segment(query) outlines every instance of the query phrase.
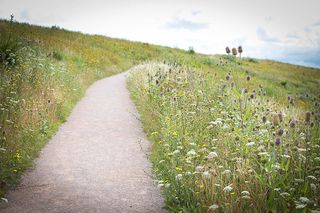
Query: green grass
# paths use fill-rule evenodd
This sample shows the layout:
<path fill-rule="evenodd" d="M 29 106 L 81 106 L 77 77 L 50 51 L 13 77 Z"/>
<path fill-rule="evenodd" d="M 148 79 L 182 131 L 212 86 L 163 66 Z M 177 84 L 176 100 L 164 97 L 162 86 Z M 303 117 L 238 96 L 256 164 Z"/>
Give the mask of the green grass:
<path fill-rule="evenodd" d="M 157 93 L 160 85 L 149 85 L 146 89 L 144 84 L 130 83 L 137 104 L 142 115 L 146 131 L 154 142 L 153 151 L 154 168 L 159 180 L 163 177 L 159 172 L 171 171 L 173 164 L 167 164 L 168 168 L 164 167 L 158 167 L 157 160 L 163 151 L 160 142 L 164 140 L 168 143 L 178 142 L 183 134 L 183 140 L 194 140 L 198 144 L 209 146 L 214 135 L 206 131 L 208 123 L 217 115 L 211 115 L 209 109 L 214 108 L 221 98 L 217 94 L 220 83 L 219 79 L 223 79 L 228 71 L 232 72 L 240 68 L 234 64 L 235 58 L 219 55 L 203 55 L 188 51 L 100 36 L 87 35 L 58 28 L 48 28 L 1 20 L 0 25 L 0 52 L 1 56 L 0 73 L 0 197 L 4 196 L 7 189 L 17 183 L 22 173 L 29 168 L 41 149 L 66 119 L 76 103 L 83 95 L 87 87 L 95 81 L 102 78 L 119 73 L 145 61 L 150 61 L 164 62 L 175 70 L 183 70 L 175 76 L 183 80 L 165 85 L 168 89 L 178 91 L 176 99 L 180 101 L 178 105 L 168 106 L 169 102 L 162 102 L 164 97 Z M 320 76 L 320 70 L 275 62 L 252 59 L 243 59 L 241 68 L 244 73 L 250 74 L 255 80 L 250 83 L 252 88 L 263 84 L 266 97 L 272 99 L 281 109 L 286 107 L 288 93 L 295 98 L 295 108 L 303 111 L 311 108 L 312 100 L 317 94 Z M 174 210 L 179 210 L 183 206 L 190 210 L 199 210 L 199 202 L 207 208 L 213 198 L 204 199 L 205 204 L 201 203 L 202 197 L 197 197 L 185 188 L 174 182 L 176 173 L 167 172 L 173 184 L 177 184 L 176 191 L 165 191 L 167 205 Z M 142 107 L 144 103 L 154 109 L 148 112 Z M 182 124 L 193 121 L 193 124 L 181 129 Z M 201 182 L 194 182 L 191 188 L 201 186 Z M 187 70 L 197 70 L 186 77 Z M 198 106 L 201 116 L 192 116 L 194 112 L 198 113 Z M 146 93 L 149 89 L 155 89 L 151 95 Z M 174 169 L 180 171 L 179 164 Z M 164 86 L 162 81 L 160 89 Z M 142 98 L 139 103 L 137 98 Z M 164 96 L 170 99 L 174 97 Z"/>

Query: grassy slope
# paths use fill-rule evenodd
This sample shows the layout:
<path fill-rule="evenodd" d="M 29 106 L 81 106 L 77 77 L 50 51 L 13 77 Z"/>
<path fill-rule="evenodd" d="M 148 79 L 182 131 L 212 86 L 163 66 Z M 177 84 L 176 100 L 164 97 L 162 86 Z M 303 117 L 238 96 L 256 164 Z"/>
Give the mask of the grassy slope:
<path fill-rule="evenodd" d="M 0 41 L 1 52 L 6 51 L 7 42 L 9 37 L 13 44 L 12 49 L 16 49 L 12 56 L 16 61 L 15 65 L 8 65 L 2 60 L 0 66 L 0 130 L 0 197 L 9 186 L 15 183 L 17 179 L 25 169 L 29 167 L 39 151 L 66 118 L 76 102 L 80 99 L 89 85 L 96 80 L 125 70 L 134 65 L 146 60 L 152 60 L 178 62 L 200 69 L 215 72 L 218 76 L 224 74 L 221 70 L 225 69 L 222 56 L 208 56 L 193 54 L 181 50 L 99 36 L 91 36 L 59 29 L 39 27 L 26 24 L 12 23 L 5 21 L 0 21 Z M 274 92 L 271 88 L 277 88 L 281 91 L 286 91 L 285 87 L 280 85 L 280 81 L 286 81 L 290 91 L 298 92 L 305 89 L 314 93 L 315 85 L 319 83 L 319 71 L 314 69 L 266 61 L 260 61 L 256 63 L 247 61 L 245 65 L 250 72 L 255 74 L 270 87 L 270 93 Z M 299 80 L 304 79 L 305 83 Z M 13 47 L 17 44 L 17 48 Z"/>

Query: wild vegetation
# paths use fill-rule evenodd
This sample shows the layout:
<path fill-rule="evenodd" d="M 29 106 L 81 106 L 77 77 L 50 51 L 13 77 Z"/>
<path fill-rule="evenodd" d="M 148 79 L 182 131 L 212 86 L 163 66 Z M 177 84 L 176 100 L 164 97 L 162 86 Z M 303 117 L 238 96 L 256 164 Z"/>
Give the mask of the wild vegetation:
<path fill-rule="evenodd" d="M 320 209 L 320 135 L 319 126 L 320 116 L 319 105 L 320 97 L 316 91 L 320 78 L 319 70 L 306 69 L 298 71 L 296 67 L 267 61 L 263 62 L 255 62 L 249 66 L 249 62 L 236 57 L 237 49 L 233 48 L 231 56 L 221 56 L 219 66 L 202 69 L 195 69 L 186 64 L 147 64 L 136 67 L 129 80 L 129 87 L 142 118 L 147 134 L 153 142 L 153 150 L 151 156 L 158 185 L 164 193 L 168 208 L 173 212 L 307 212 Z M 303 79 L 312 77 L 306 85 L 301 85 L 297 79 Z M 262 69 L 269 63 L 274 64 L 268 69 Z M 274 70 L 276 66 L 288 69 Z M 270 73 L 263 73 L 270 69 Z M 271 73 L 277 75 L 272 77 Z"/>
<path fill-rule="evenodd" d="M 11 21 L 0 20 L 0 198 L 4 196 L 6 189 L 15 184 L 24 170 L 32 165 L 33 160 L 44 145 L 66 119 L 74 105 L 83 95 L 87 87 L 96 80 L 121 72 L 135 65 L 151 60 L 158 63 L 139 66 L 129 81 L 130 89 L 141 114 L 145 129 L 153 143 L 152 161 L 159 186 L 163 188 L 168 208 L 173 211 L 239 211 L 250 207 L 253 211 L 276 210 L 282 211 L 317 209 L 319 204 L 317 193 L 319 194 L 319 132 L 318 109 L 314 104 L 320 101 L 317 92 L 320 81 L 319 70 L 315 69 L 269 61 L 244 58 L 240 60 L 233 56 L 221 55 L 210 56 L 197 54 L 192 47 L 187 51 L 93 35 L 86 35 L 76 32 L 70 32 L 55 26 L 51 28 L 40 27 L 14 22 L 12 17 Z M 304 123 L 306 116 L 310 111 L 310 122 Z M 289 127 L 294 120 L 294 128 Z M 287 107 L 289 94 L 289 109 Z"/>

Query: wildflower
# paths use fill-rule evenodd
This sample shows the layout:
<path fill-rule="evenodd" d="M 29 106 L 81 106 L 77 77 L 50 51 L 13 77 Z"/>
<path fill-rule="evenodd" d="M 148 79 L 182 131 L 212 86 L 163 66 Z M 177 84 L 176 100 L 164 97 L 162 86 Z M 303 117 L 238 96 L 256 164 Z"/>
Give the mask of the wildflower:
<path fill-rule="evenodd" d="M 310 186 L 310 188 L 314 191 L 316 191 L 317 188 L 315 184 L 311 183 Z"/>
<path fill-rule="evenodd" d="M 212 204 L 209 208 L 209 210 L 213 210 L 213 211 L 219 208 L 220 207 L 216 204 Z"/>
<path fill-rule="evenodd" d="M 242 190 L 241 195 L 245 195 L 249 196 L 251 194 L 247 191 L 243 191 Z"/>
<path fill-rule="evenodd" d="M 228 75 L 230 74 L 226 75 L 226 80 L 229 81 L 230 79 L 230 75 Z"/>
<path fill-rule="evenodd" d="M 280 128 L 278 131 L 278 135 L 281 136 L 283 135 L 284 131 L 284 130 Z"/>
<path fill-rule="evenodd" d="M 196 153 L 194 149 L 191 149 L 191 150 L 187 152 L 188 157 L 189 156 L 194 155 L 196 155 Z"/>
<path fill-rule="evenodd" d="M 310 123 L 311 113 L 310 112 L 306 112 L 305 115 L 305 123 Z"/>
<path fill-rule="evenodd" d="M 195 169 L 196 172 L 202 172 L 204 169 L 204 167 L 202 166 L 197 166 Z"/>
<path fill-rule="evenodd" d="M 226 193 L 228 193 L 232 191 L 234 189 L 230 186 L 233 184 L 231 184 L 229 185 L 225 187 L 224 187 L 223 191 Z"/>
<path fill-rule="evenodd" d="M 245 195 L 240 198 L 247 200 L 251 199 L 250 196 L 246 195 Z"/>
<path fill-rule="evenodd" d="M 177 174 L 176 176 L 176 180 L 178 180 L 178 181 L 182 179 L 182 174 Z"/>
<path fill-rule="evenodd" d="M 291 128 L 295 128 L 296 127 L 297 121 L 295 120 L 291 120 L 289 124 L 289 125 Z"/>
<path fill-rule="evenodd" d="M 250 96 L 251 99 L 254 99 L 255 96 L 254 93 L 251 93 Z"/>
<path fill-rule="evenodd" d="M 203 177 L 207 179 L 211 178 L 211 173 L 210 175 L 209 171 L 205 171 L 204 173 L 203 171 Z"/>
<path fill-rule="evenodd" d="M 314 176 L 310 175 L 306 177 L 310 179 L 316 181 L 318 179 Z"/>
<path fill-rule="evenodd" d="M 181 153 L 180 152 L 180 150 L 175 150 L 175 151 L 171 153 L 174 155 Z"/>
<path fill-rule="evenodd" d="M 296 207 L 296 209 L 302 209 L 306 207 L 308 205 L 304 204 L 297 204 Z"/>
<path fill-rule="evenodd" d="M 205 157 L 208 159 L 210 159 L 218 157 L 218 154 L 215 152 L 211 152 Z"/>
<path fill-rule="evenodd" d="M 234 86 L 234 82 L 231 82 L 230 87 L 233 88 Z"/>
<path fill-rule="evenodd" d="M 249 92 L 248 91 L 247 87 L 246 89 L 245 87 L 242 92 L 245 93 Z"/>
<path fill-rule="evenodd" d="M 281 141 L 281 138 L 280 137 L 276 137 L 275 141 L 275 145 L 280 145 Z"/>
<path fill-rule="evenodd" d="M 235 57 L 237 54 L 237 49 L 236 48 L 232 48 L 232 53 Z"/>
<path fill-rule="evenodd" d="M 251 77 L 249 76 L 247 76 L 246 79 L 248 81 L 250 81 Z"/>
<path fill-rule="evenodd" d="M 220 174 L 230 174 L 232 172 L 229 170 L 225 170 Z"/>
<path fill-rule="evenodd" d="M 245 145 L 247 146 L 252 146 L 256 143 L 254 142 L 250 142 Z"/>
<path fill-rule="evenodd" d="M 284 193 L 280 193 L 280 197 L 281 196 L 285 198 L 290 196 L 290 194 L 286 192 L 282 192 Z"/>
<path fill-rule="evenodd" d="M 304 203 L 308 203 L 311 201 L 306 197 L 300 197 L 299 200 L 300 202 Z"/>

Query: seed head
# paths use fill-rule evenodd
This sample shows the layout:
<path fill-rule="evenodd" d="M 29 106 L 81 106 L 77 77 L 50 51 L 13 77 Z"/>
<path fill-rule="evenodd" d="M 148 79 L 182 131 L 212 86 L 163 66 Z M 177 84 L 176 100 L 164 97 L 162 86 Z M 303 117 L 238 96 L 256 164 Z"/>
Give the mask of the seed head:
<path fill-rule="evenodd" d="M 234 82 L 230 82 L 232 83 L 230 85 L 232 89 L 234 86 Z"/>
<path fill-rule="evenodd" d="M 244 88 L 243 91 L 243 93 L 248 93 L 248 89 L 246 88 Z"/>
<path fill-rule="evenodd" d="M 272 124 L 275 126 L 279 125 L 279 121 L 280 122 L 278 114 L 274 113 L 272 115 Z"/>
<path fill-rule="evenodd" d="M 247 76 L 246 79 L 248 81 L 250 81 L 251 77 L 249 76 Z"/>
<path fill-rule="evenodd" d="M 229 54 L 230 54 L 230 48 L 228 47 L 226 47 L 226 53 Z"/>
<path fill-rule="evenodd" d="M 283 135 L 284 131 L 284 130 L 280 128 L 278 131 L 278 135 L 281 136 Z"/>
<path fill-rule="evenodd" d="M 251 93 L 250 96 L 251 99 L 254 99 L 255 96 L 254 93 Z"/>
<path fill-rule="evenodd" d="M 228 75 L 230 74 L 226 75 L 226 80 L 229 81 L 230 79 L 230 75 Z"/>
<path fill-rule="evenodd" d="M 267 119 L 266 116 L 263 116 L 262 119 L 263 123 L 266 123 Z"/>
<path fill-rule="evenodd" d="M 305 115 L 305 121 L 306 123 L 310 123 L 311 116 L 311 112 L 306 112 Z"/>
<path fill-rule="evenodd" d="M 239 46 L 238 48 L 238 52 L 241 54 L 243 51 L 242 46 Z"/>
<path fill-rule="evenodd" d="M 237 49 L 236 48 L 232 48 L 232 53 L 235 57 L 237 54 Z"/>

